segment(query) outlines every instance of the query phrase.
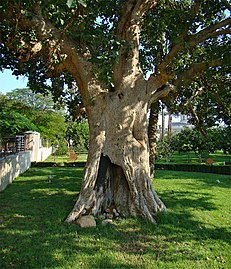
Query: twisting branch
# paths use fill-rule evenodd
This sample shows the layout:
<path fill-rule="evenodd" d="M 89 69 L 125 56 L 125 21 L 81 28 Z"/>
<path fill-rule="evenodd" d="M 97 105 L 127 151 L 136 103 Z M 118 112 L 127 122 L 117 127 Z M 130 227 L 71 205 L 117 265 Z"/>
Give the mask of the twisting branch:
<path fill-rule="evenodd" d="M 48 75 L 51 76 L 58 76 L 61 71 L 68 71 L 76 80 L 83 99 L 89 99 L 90 94 L 88 91 L 87 87 L 83 87 L 83 81 L 87 81 L 93 77 L 88 75 L 92 73 L 92 64 L 87 59 L 90 55 L 79 53 L 76 48 L 76 45 L 72 39 L 64 36 L 60 30 L 58 29 L 43 16 L 39 4 L 33 7 L 31 10 L 21 11 L 21 6 L 14 4 L 7 10 L 6 18 L 11 14 L 13 18 L 18 17 L 17 26 L 21 31 L 28 32 L 32 30 L 34 31 L 37 42 L 29 40 L 30 41 L 24 41 L 22 36 L 20 42 L 24 42 L 20 46 L 26 55 L 25 59 L 18 59 L 28 61 L 31 57 L 42 56 L 49 70 Z M 15 48 L 15 40 L 9 37 L 8 40 L 2 40 L 2 42 L 15 51 L 20 50 L 17 46 Z M 59 63 L 55 62 L 52 62 L 54 55 L 58 58 Z M 10 27 L 15 24 L 15 20 L 10 20 L 9 23 Z M 96 86 L 95 91 L 99 90 Z"/>
<path fill-rule="evenodd" d="M 184 29 L 181 34 L 180 41 L 176 44 L 172 44 L 172 46 L 169 52 L 164 58 L 162 62 L 160 63 L 156 69 L 159 72 L 165 72 L 172 63 L 179 52 L 181 52 L 185 50 L 185 43 L 187 43 L 187 47 L 188 49 L 192 49 L 197 45 L 202 42 L 210 38 L 218 37 L 218 36 L 222 35 L 231 34 L 231 31 L 229 27 L 231 23 L 231 18 L 227 18 L 219 22 L 209 26 L 206 28 L 193 35 L 188 35 L 188 29 L 189 25 L 186 24 Z M 196 15 L 198 12 L 201 4 L 201 0 L 197 0 L 192 8 L 192 12 Z"/>
<path fill-rule="evenodd" d="M 172 44 L 171 48 L 169 52 L 164 58 L 162 62 L 157 65 L 159 66 L 155 69 L 159 72 L 164 72 L 168 67 L 178 53 L 179 52 L 184 49 L 184 43 L 188 33 L 188 31 L 190 24 L 188 23 L 189 24 L 185 24 L 185 26 L 181 34 L 181 42 L 180 42 L 176 44 Z M 201 5 L 203 2 L 203 0 L 196 0 L 192 6 L 191 9 L 191 14 L 192 18 L 195 18 L 197 15 L 201 7 Z"/>
<path fill-rule="evenodd" d="M 153 8 L 158 2 L 158 0 L 128 0 L 124 5 L 119 15 L 118 22 L 115 32 L 116 37 L 120 40 L 125 40 L 127 47 L 122 51 L 118 62 L 114 65 L 113 72 L 113 78 L 115 86 L 121 81 L 122 77 L 132 76 L 134 80 L 140 73 L 141 75 L 141 70 L 139 64 L 139 43 L 140 29 L 141 25 L 140 25 L 142 18 L 145 13 L 149 8 Z"/>
<path fill-rule="evenodd" d="M 204 128 L 203 127 L 201 122 L 196 112 L 193 107 L 192 103 L 191 102 L 187 102 L 189 103 L 187 104 L 192 117 L 194 119 L 194 123 L 197 129 L 206 137 L 207 137 L 207 134 Z"/>
<path fill-rule="evenodd" d="M 204 41 L 209 38 L 218 36 L 222 34 L 230 34 L 230 29 L 222 29 L 222 27 L 226 27 L 230 26 L 231 22 L 231 18 L 229 18 L 222 20 L 222 21 L 212 25 L 202 30 L 196 34 L 188 37 L 186 40 L 187 41 L 189 46 L 192 47 Z M 218 30 L 220 31 L 217 31 Z"/>
<path fill-rule="evenodd" d="M 163 98 L 167 97 L 170 93 L 174 93 L 176 90 L 176 86 L 173 84 L 167 83 L 161 87 L 156 91 L 155 91 L 151 97 L 149 104 L 153 103 L 154 100 L 155 102 Z"/>
<path fill-rule="evenodd" d="M 135 24 L 139 23 L 143 16 L 146 11 L 156 6 L 159 1 L 157 0 L 128 0 L 121 10 L 121 11 L 119 15 L 119 19 L 115 34 L 121 38 L 126 40 L 127 34 L 125 30 L 133 24 Z"/>
<path fill-rule="evenodd" d="M 200 119 L 198 115 L 193 106 L 195 98 L 198 96 L 203 94 L 205 88 L 201 87 L 200 88 L 196 90 L 194 94 L 188 100 L 185 104 L 184 106 L 187 107 L 194 121 L 194 125 L 196 126 L 197 130 L 199 130 L 202 135 L 207 136 L 207 132 L 206 131 L 203 127 L 203 124 Z"/>
<path fill-rule="evenodd" d="M 230 12 L 231 9 L 231 4 L 229 4 L 227 0 L 222 0 L 222 1 L 227 9 L 229 9 Z"/>

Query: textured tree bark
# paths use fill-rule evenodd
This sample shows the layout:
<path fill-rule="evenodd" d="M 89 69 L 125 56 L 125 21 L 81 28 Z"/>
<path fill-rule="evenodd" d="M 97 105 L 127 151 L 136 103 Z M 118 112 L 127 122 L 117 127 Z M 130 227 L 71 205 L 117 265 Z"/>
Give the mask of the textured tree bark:
<path fill-rule="evenodd" d="M 145 218 L 154 223 L 157 212 L 164 211 L 165 206 L 153 189 L 150 178 L 149 153 L 147 130 L 147 122 L 146 118 L 148 106 L 148 102 L 143 100 L 134 100 L 139 98 L 128 89 L 122 92 L 117 91 L 105 96 L 106 107 L 96 102 L 95 106 L 92 110 L 92 119 L 90 116 L 90 146 L 87 164 L 85 170 L 83 180 L 83 185 L 77 201 L 73 209 L 67 218 L 66 222 L 71 222 L 82 215 L 87 214 L 98 216 L 106 212 L 113 213 L 115 211 L 119 213 L 121 217 L 132 216 L 140 216 Z M 94 110 L 98 110 L 97 114 Z"/>

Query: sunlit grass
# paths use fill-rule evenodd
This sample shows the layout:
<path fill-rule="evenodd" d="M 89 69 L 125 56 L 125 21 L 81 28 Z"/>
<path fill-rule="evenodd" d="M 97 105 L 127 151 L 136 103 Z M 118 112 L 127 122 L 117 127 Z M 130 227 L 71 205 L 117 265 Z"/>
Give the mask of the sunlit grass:
<path fill-rule="evenodd" d="M 170 163 L 179 163 L 200 164 L 198 155 L 193 152 L 187 153 L 181 153 L 175 152 L 169 157 L 171 158 L 167 161 Z M 218 151 L 215 153 L 211 153 L 207 156 L 203 158 L 202 157 L 203 161 L 202 163 L 206 163 L 206 160 L 209 158 L 213 160 L 213 165 L 224 165 L 225 162 L 231 162 L 231 155 L 227 154 L 223 154 L 223 153 Z M 52 155 L 48 157 L 45 161 L 46 162 L 54 162 L 58 163 L 73 162 L 67 154 L 65 155 L 58 156 L 56 155 Z M 78 153 L 75 162 L 85 162 L 87 159 L 87 153 Z M 157 158 L 156 162 L 159 163 L 166 163 L 166 158 L 163 158 L 159 160 Z"/>
<path fill-rule="evenodd" d="M 69 162 L 73 162 L 69 156 L 67 154 L 65 155 L 58 156 L 54 154 L 55 155 L 51 155 L 44 161 L 47 162 L 53 162 L 62 163 Z M 87 153 L 79 153 L 77 154 L 77 158 L 78 159 L 74 160 L 74 162 L 85 162 L 87 159 Z"/>
<path fill-rule="evenodd" d="M 197 164 L 201 164 L 199 160 L 199 156 L 196 153 L 192 152 L 186 153 L 188 152 L 183 152 L 179 153 L 175 151 L 173 154 L 171 154 L 168 160 L 169 163 L 182 163 Z M 203 156 L 202 157 L 202 163 L 206 163 L 207 159 L 209 159 L 209 158 L 213 160 L 213 165 L 224 165 L 224 162 L 231 162 L 231 155 L 229 154 L 225 154 L 220 151 L 216 151 L 218 152 L 207 154 L 209 155 Z M 163 159 L 157 159 L 156 163 L 166 163 L 166 158 L 161 158 Z"/>
<path fill-rule="evenodd" d="M 164 268 L 230 268 L 231 262 L 230 254 L 231 248 L 231 206 L 230 197 L 231 177 L 209 174 L 163 171 L 156 171 L 156 178 L 153 182 L 155 188 L 168 208 L 167 214 L 158 215 L 158 225 L 156 226 L 140 219 L 123 219 L 108 226 L 103 226 L 98 219 L 96 228 L 82 229 L 74 224 L 68 224 L 63 221 L 74 204 L 76 196 L 81 186 L 82 169 L 78 168 L 55 167 L 51 168 L 32 168 L 18 178 L 0 194 L 0 265 L 0 269 L 17 268 L 87 268 L 122 268 L 146 268 L 151 269 Z M 50 184 L 47 177 L 50 174 L 54 176 Z"/>

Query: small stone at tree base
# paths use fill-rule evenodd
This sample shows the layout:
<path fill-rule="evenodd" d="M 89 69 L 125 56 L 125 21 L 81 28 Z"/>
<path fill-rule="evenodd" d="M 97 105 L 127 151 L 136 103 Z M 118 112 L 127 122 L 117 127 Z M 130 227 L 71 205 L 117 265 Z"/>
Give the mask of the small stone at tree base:
<path fill-rule="evenodd" d="M 91 215 L 84 215 L 86 216 L 82 216 L 75 222 L 80 225 L 81 228 L 96 227 L 96 222 L 93 216 Z"/>
<path fill-rule="evenodd" d="M 112 219 L 106 219 L 102 221 L 102 224 L 105 225 L 112 224 L 113 220 L 112 222 Z"/>

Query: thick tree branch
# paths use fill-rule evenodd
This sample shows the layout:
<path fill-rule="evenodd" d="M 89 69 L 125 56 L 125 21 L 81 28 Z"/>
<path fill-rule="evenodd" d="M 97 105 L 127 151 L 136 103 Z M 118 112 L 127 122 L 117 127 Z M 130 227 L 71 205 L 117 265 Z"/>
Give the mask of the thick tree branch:
<path fill-rule="evenodd" d="M 157 71 L 158 73 L 165 72 L 172 62 L 177 54 L 183 49 L 183 44 L 181 43 L 174 45 L 171 49 L 169 53 L 165 56 L 163 60 L 159 65 L 157 68 Z"/>
<path fill-rule="evenodd" d="M 183 86 L 184 88 L 188 86 L 195 78 L 197 75 L 198 77 L 209 67 L 211 67 L 220 65 L 223 62 L 219 59 L 209 62 L 194 63 L 194 64 L 190 66 L 190 68 L 186 70 L 175 79 L 173 83 L 172 81 L 172 87 L 174 87 L 174 90 L 172 91 L 174 94 L 174 98 L 176 98 L 180 90 L 180 87 Z"/>
<path fill-rule="evenodd" d="M 202 88 L 197 89 L 193 95 L 191 97 L 185 104 L 185 107 L 187 107 L 194 121 L 194 124 L 196 127 L 201 133 L 203 135 L 204 135 L 206 138 L 207 134 L 204 128 L 203 129 L 203 124 L 200 119 L 198 115 L 193 106 L 194 102 L 194 99 L 198 96 L 204 93 L 204 88 L 200 87 Z"/>
<path fill-rule="evenodd" d="M 194 16 L 195 17 L 196 17 L 200 9 L 203 2 L 203 0 L 195 0 L 193 5 L 192 6 L 192 13 Z"/>
<path fill-rule="evenodd" d="M 149 101 L 150 106 L 152 103 L 157 101 L 168 96 L 169 94 L 174 92 L 176 89 L 175 85 L 167 83 L 161 87 L 154 92 L 151 97 Z"/>
<path fill-rule="evenodd" d="M 159 1 L 157 0 L 128 0 L 123 7 L 119 16 L 119 19 L 115 34 L 120 37 L 122 39 L 127 39 L 127 32 L 123 30 L 125 30 L 130 27 L 130 25 L 135 23 L 135 24 L 139 23 L 142 18 L 144 14 L 147 10 L 156 6 Z"/>
<path fill-rule="evenodd" d="M 166 71 L 171 65 L 178 53 L 185 50 L 185 43 L 187 43 L 187 48 L 193 48 L 198 44 L 210 38 L 218 37 L 218 36 L 222 35 L 231 34 L 231 30 L 227 27 L 231 25 L 231 18 L 227 18 L 215 24 L 211 25 L 197 33 L 197 34 L 191 36 L 187 35 L 187 31 L 188 27 L 182 32 L 180 42 L 177 42 L 179 43 L 173 45 L 169 52 L 164 58 L 162 62 L 159 65 L 156 70 L 159 72 L 166 72 Z M 198 9 L 200 5 L 200 1 L 198 1 L 198 4 L 193 7 L 194 11 L 194 12 L 198 12 L 197 8 Z"/>
<path fill-rule="evenodd" d="M 186 40 L 191 48 L 192 47 L 193 47 L 209 38 L 218 36 L 222 34 L 230 34 L 230 29 L 223 29 L 221 28 L 230 26 L 231 22 L 231 18 L 226 18 L 228 19 L 223 20 L 220 22 L 212 25 L 202 30 L 196 34 L 188 37 Z"/>
<path fill-rule="evenodd" d="M 193 107 L 192 103 L 188 102 L 187 106 L 188 106 L 190 112 L 193 119 L 194 119 L 194 123 L 196 127 L 201 133 L 203 135 L 206 137 L 207 137 L 207 134 L 204 128 L 203 127 L 201 122 L 196 112 Z"/>
<path fill-rule="evenodd" d="M 15 27 L 26 33 L 33 30 L 35 31 L 35 37 L 37 41 L 24 41 L 22 34 L 21 41 L 21 46 L 15 47 L 14 42 L 18 37 L 13 38 L 9 37 L 8 40 L 2 40 L 3 44 L 5 44 L 15 51 L 22 51 L 27 56 L 22 59 L 18 58 L 21 60 L 27 61 L 31 58 L 42 54 L 47 66 L 50 71 L 47 75 L 52 76 L 58 76 L 58 73 L 65 71 L 69 72 L 76 80 L 83 99 L 88 100 L 99 91 L 99 87 L 94 87 L 88 88 L 93 92 L 88 92 L 87 82 L 93 77 L 92 64 L 88 61 L 89 55 L 85 54 L 80 54 L 76 49 L 76 44 L 71 39 L 64 36 L 56 27 L 43 17 L 39 5 L 33 7 L 32 11 L 28 11 L 22 12 L 21 7 L 14 5 L 8 11 L 7 18 L 10 14 L 18 19 L 9 21 L 11 27 L 18 23 Z M 53 61 L 54 55 L 57 61 L 58 58 L 59 63 Z"/>
<path fill-rule="evenodd" d="M 135 78 L 141 74 L 141 70 L 139 64 L 139 43 L 140 29 L 140 25 L 142 18 L 145 13 L 149 8 L 153 8 L 158 2 L 158 0 L 127 0 L 119 15 L 118 23 L 115 32 L 116 37 L 120 40 L 125 40 L 127 47 L 121 51 L 120 57 L 118 62 L 114 65 L 113 72 L 113 79 L 116 87 L 119 82 L 123 78 L 131 79 L 135 80 Z"/>
<path fill-rule="evenodd" d="M 184 40 L 187 36 L 187 34 L 190 24 L 185 24 L 185 27 L 181 34 L 181 39 L 182 41 L 176 44 L 172 45 L 172 46 L 168 54 L 166 55 L 161 63 L 158 63 L 158 67 L 156 68 L 157 72 L 161 72 L 166 71 L 166 70 L 169 66 L 175 57 L 178 53 L 179 52 L 184 49 Z M 199 11 L 203 0 L 196 0 L 192 6 L 191 9 L 192 18 L 198 17 L 197 16 Z"/>
<path fill-rule="evenodd" d="M 222 1 L 227 9 L 230 11 L 231 9 L 231 4 L 227 2 L 229 1 L 226 0 L 222 0 Z"/>

